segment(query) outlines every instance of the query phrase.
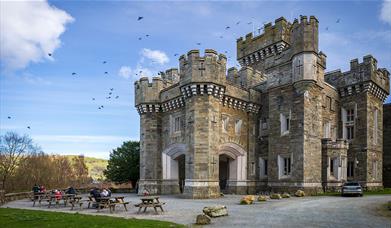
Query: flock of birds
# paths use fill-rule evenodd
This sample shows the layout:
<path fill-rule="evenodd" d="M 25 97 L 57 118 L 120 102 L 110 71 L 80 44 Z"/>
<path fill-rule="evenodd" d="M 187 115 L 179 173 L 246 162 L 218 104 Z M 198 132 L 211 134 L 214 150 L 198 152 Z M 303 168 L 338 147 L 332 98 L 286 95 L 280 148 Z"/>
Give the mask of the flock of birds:
<path fill-rule="evenodd" d="M 119 95 L 114 95 L 114 88 L 110 88 L 108 93 L 106 97 L 105 98 L 106 100 L 115 99 L 119 99 Z M 143 16 L 139 16 L 136 21 L 140 21 L 145 18 Z M 339 18 L 334 22 L 337 24 L 341 22 L 341 18 Z M 102 105 L 98 106 L 99 111 L 100 110 L 104 109 L 104 105 Z M 231 26 L 227 25 L 224 30 L 228 30 L 231 29 Z M 142 73 L 141 69 L 139 72 L 134 75 L 140 76 Z M 234 24 L 237 26 L 241 24 L 241 21 L 238 21 Z M 78 72 L 72 72 L 71 74 L 72 76 L 76 76 Z M 263 28 L 257 28 L 259 34 L 261 32 Z M 145 34 L 145 38 L 149 38 L 151 34 Z M 253 22 L 247 22 L 247 26 L 253 24 Z M 325 27 L 325 31 L 329 31 L 329 26 Z M 222 39 L 225 37 L 221 34 L 218 38 Z M 200 46 L 202 43 L 197 41 L 196 45 Z M 107 60 L 103 61 L 102 60 L 102 64 L 107 64 Z M 105 76 L 106 75 L 110 74 L 109 73 L 108 71 L 104 71 Z M 48 56 L 50 57 L 54 54 L 48 52 Z M 144 38 L 142 37 L 138 37 L 138 40 L 142 40 Z M 94 101 L 97 99 L 94 97 L 92 97 L 92 101 Z M 8 115 L 7 119 L 12 119 L 12 117 Z M 31 130 L 31 126 L 27 126 L 27 129 Z M 175 57 L 179 55 L 180 54 L 176 53 L 174 55 Z M 240 67 L 240 64 L 236 64 L 237 67 Z M 158 75 L 162 75 L 162 72 L 159 72 Z M 223 53 L 228 54 L 227 50 Z M 263 22 L 264 26 L 267 22 Z M 227 59 L 231 59 L 230 55 Z"/>

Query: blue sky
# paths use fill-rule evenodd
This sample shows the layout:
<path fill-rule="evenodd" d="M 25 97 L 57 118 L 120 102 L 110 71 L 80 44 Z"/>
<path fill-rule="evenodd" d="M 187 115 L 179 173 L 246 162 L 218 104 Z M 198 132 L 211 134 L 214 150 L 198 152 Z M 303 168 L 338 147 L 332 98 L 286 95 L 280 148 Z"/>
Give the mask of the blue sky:
<path fill-rule="evenodd" d="M 0 89 L 0 132 L 12 131 L 29 134 L 47 153 L 68 154 L 84 154 L 88 156 L 107 158 L 111 150 L 119 146 L 126 140 L 139 140 L 139 117 L 134 107 L 134 91 L 133 84 L 141 69 L 143 75 L 150 76 L 154 75 L 159 71 L 178 66 L 178 56 L 192 49 L 212 48 L 222 53 L 227 52 L 229 66 L 236 66 L 236 39 L 252 31 L 266 22 L 270 22 L 282 16 L 291 21 L 301 15 L 315 15 L 320 23 L 320 49 L 327 54 L 327 72 L 336 69 L 348 70 L 350 59 L 359 58 L 361 63 L 363 55 L 370 53 L 377 57 L 379 67 L 391 68 L 391 3 L 380 1 L 331 1 L 327 2 L 311 1 L 212 2 L 143 2 L 67 1 L 7 2 L 1 1 L 0 58 L 1 62 Z M 140 16 L 144 17 L 140 21 L 136 20 Z M 98 109 L 103 104 L 103 109 Z"/>

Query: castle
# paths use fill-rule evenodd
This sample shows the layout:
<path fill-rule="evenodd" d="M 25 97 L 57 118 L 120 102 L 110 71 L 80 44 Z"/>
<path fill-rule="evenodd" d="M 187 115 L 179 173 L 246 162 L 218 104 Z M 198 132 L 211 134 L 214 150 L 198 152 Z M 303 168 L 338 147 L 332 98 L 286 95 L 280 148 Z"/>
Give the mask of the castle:
<path fill-rule="evenodd" d="M 389 93 L 389 72 L 383 68 L 378 68 L 376 59 L 370 55 L 364 56 L 363 61 L 351 60 L 349 72 L 337 70 L 325 74 L 326 55 L 318 50 L 318 20 L 314 17 L 301 16 L 300 20 L 295 19 L 292 24 L 283 18 L 276 19 L 274 24 L 265 24 L 263 34 L 254 37 L 252 32 L 237 40 L 237 59 L 242 69 L 231 68 L 226 70 L 226 56 L 208 48 L 202 56 L 198 50 L 192 50 L 179 58 L 179 69 L 169 69 L 159 77 L 153 77 L 152 83 L 145 77 L 135 82 L 135 105 L 140 115 L 140 171 L 139 194 L 146 189 L 152 194 L 181 194 L 189 198 L 211 198 L 220 196 L 220 192 L 243 194 L 252 194 L 259 191 L 293 191 L 297 189 L 313 192 L 337 188 L 346 180 L 356 180 L 368 188 L 382 187 L 383 103 Z"/>

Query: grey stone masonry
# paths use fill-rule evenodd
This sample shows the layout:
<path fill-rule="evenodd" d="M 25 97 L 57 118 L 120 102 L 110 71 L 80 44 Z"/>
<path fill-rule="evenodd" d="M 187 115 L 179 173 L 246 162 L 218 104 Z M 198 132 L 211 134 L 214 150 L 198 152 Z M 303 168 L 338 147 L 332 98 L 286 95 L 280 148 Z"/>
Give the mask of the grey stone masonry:
<path fill-rule="evenodd" d="M 370 55 L 365 56 L 362 63 L 352 59 L 350 71 L 344 72 L 337 70 L 325 74 L 327 56 L 319 50 L 318 21 L 315 17 L 301 16 L 299 20 L 295 19 L 292 23 L 282 17 L 264 26 L 264 33 L 256 37 L 251 33 L 237 40 L 237 59 L 242 68 L 226 68 L 227 61 L 226 56 L 208 48 L 202 55 L 199 50 L 192 50 L 179 58 L 179 69 L 173 68 L 160 73 L 160 77 L 153 77 L 151 82 L 146 76 L 135 82 L 135 106 L 140 115 L 140 134 L 141 146 L 139 194 L 147 191 L 153 194 L 174 194 L 181 193 L 188 198 L 218 198 L 221 192 L 241 194 L 252 194 L 260 191 L 293 192 L 300 188 L 308 193 L 338 189 L 346 180 L 356 180 L 368 188 L 382 188 L 383 144 L 383 103 L 389 92 L 389 72 L 383 68 L 377 68 L 377 60 Z"/>

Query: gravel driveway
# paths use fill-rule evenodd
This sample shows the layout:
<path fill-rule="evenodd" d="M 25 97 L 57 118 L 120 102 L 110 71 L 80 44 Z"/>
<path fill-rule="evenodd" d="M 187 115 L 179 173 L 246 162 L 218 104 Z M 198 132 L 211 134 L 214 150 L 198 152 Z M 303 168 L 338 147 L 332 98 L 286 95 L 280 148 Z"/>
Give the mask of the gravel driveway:
<path fill-rule="evenodd" d="M 125 201 L 131 201 L 131 207 L 128 212 L 124 211 L 122 207 L 118 207 L 115 213 L 110 214 L 107 209 L 99 213 L 94 209 L 84 209 L 78 213 L 93 214 L 100 214 L 131 218 L 138 218 L 164 220 L 185 224 L 191 224 L 195 222 L 195 218 L 197 214 L 201 213 L 204 206 L 215 205 L 226 205 L 228 208 L 229 216 L 212 219 L 212 224 L 207 227 L 320 227 L 386 227 L 391 228 L 391 218 L 381 217 L 377 211 L 378 207 L 386 202 L 391 200 L 391 195 L 387 195 L 356 197 L 332 197 L 334 196 L 294 198 L 277 200 L 270 200 L 266 202 L 257 202 L 252 205 L 238 205 L 241 196 L 235 195 L 227 195 L 222 198 L 218 199 L 196 200 L 184 199 L 174 196 L 161 196 L 161 201 L 166 202 L 164 209 L 167 211 L 163 214 L 155 215 L 152 208 L 145 214 L 136 215 L 137 209 L 132 205 L 139 202 L 139 197 L 134 194 L 114 194 L 119 195 L 126 196 Z M 27 200 L 13 201 L 1 207 L 7 207 L 66 212 L 73 213 L 77 211 L 70 211 L 69 207 L 53 208 L 49 209 L 45 206 L 37 207 L 32 208 L 32 202 Z"/>

